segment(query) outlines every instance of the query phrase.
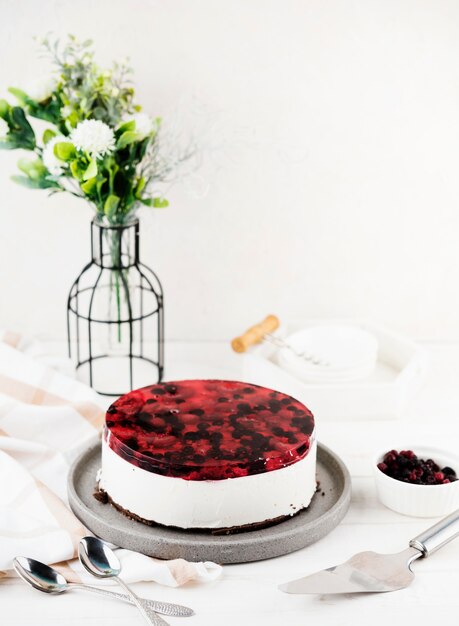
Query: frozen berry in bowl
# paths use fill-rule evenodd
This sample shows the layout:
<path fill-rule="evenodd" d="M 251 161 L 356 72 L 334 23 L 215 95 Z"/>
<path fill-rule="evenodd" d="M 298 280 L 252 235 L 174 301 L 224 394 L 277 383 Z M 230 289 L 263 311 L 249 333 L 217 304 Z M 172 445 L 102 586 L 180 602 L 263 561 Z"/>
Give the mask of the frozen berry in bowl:
<path fill-rule="evenodd" d="M 459 508 L 459 454 L 444 449 L 421 445 L 412 445 L 388 448 L 376 455 L 373 460 L 373 468 L 379 500 L 387 507 L 399 513 L 416 517 L 434 517 L 446 515 Z"/>
<path fill-rule="evenodd" d="M 442 467 L 441 463 L 429 458 L 423 458 L 419 456 L 412 450 L 389 450 L 383 457 L 381 462 L 377 463 L 378 469 L 385 474 L 390 477 L 403 482 L 420 485 L 434 485 L 447 484 L 458 480 L 457 471 L 448 466 Z"/>

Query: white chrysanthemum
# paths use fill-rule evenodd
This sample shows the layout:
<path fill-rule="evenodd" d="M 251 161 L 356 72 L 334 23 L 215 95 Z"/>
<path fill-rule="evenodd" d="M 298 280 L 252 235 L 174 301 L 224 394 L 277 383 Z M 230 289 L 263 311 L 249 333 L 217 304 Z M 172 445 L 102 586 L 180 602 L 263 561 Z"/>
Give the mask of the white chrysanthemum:
<path fill-rule="evenodd" d="M 48 141 L 46 145 L 43 150 L 42 159 L 43 163 L 49 172 L 53 175 L 58 176 L 62 173 L 65 166 L 65 162 L 61 160 L 55 155 L 54 150 L 54 146 L 58 143 L 71 143 L 69 139 L 61 135 L 57 135 Z"/>
<path fill-rule="evenodd" d="M 7 122 L 2 118 L 0 118 L 0 139 L 3 139 L 8 135 L 9 131 L 9 127 Z"/>
<path fill-rule="evenodd" d="M 44 101 L 50 98 L 52 94 L 56 87 L 57 83 L 55 77 L 45 76 L 36 79 L 30 82 L 24 90 L 29 97 L 39 103 Z"/>
<path fill-rule="evenodd" d="M 132 115 L 126 115 L 123 119 L 124 123 L 132 121 L 136 122 L 135 123 L 135 130 L 141 140 L 145 138 L 152 133 L 155 128 L 155 124 L 153 120 L 148 115 L 144 113 L 139 112 Z"/>
<path fill-rule="evenodd" d="M 115 146 L 115 136 L 113 131 L 108 125 L 101 121 L 92 119 L 81 121 L 71 133 L 71 140 L 77 150 L 86 152 L 96 159 L 101 157 L 113 150 Z"/>

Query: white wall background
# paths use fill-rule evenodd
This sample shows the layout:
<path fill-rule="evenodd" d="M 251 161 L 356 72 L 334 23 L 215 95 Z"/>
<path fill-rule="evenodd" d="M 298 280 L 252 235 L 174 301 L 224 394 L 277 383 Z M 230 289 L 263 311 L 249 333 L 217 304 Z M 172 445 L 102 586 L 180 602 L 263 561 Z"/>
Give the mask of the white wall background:
<path fill-rule="evenodd" d="M 170 209 L 144 214 L 142 250 L 145 261 L 157 270 L 165 285 L 168 338 L 225 339 L 271 311 L 283 317 L 355 316 L 372 318 L 419 338 L 459 338 L 459 3 L 455 0 L 211 0 L 0 0 L 0 96 L 11 85 L 21 86 L 47 67 L 37 56 L 33 36 L 50 32 L 94 38 L 101 64 L 126 55 L 132 59 L 139 100 L 147 112 L 167 118 L 172 111 L 190 109 L 184 117 L 185 132 L 205 128 L 206 166 L 201 173 L 209 191 L 202 197 L 180 184 L 169 195 Z M 65 298 L 72 281 L 89 257 L 89 209 L 75 198 L 47 197 L 46 192 L 23 190 L 10 181 L 18 153 L 0 152 L 0 326 L 50 337 L 65 337 Z"/>

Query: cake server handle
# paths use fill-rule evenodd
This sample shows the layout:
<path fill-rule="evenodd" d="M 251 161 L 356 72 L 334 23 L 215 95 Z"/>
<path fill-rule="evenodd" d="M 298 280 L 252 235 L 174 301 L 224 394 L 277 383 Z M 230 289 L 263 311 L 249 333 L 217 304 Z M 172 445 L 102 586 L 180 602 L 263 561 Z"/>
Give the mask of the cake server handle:
<path fill-rule="evenodd" d="M 450 541 L 459 536 L 459 509 L 448 516 L 410 541 L 410 546 L 422 551 L 424 557 L 430 556 L 434 552 Z"/>
<path fill-rule="evenodd" d="M 132 602 L 138 609 L 141 614 L 144 618 L 146 622 L 152 626 L 168 626 L 170 625 L 155 612 L 152 613 L 146 610 L 141 600 L 123 580 L 118 576 L 113 577 L 116 581 L 126 592 Z"/>
<path fill-rule="evenodd" d="M 171 603 L 147 599 L 143 598 L 139 598 L 140 602 L 144 605 L 147 612 L 156 612 L 164 615 L 176 617 L 188 617 L 194 615 L 194 611 L 190 608 L 182 605 Z M 87 585 L 76 583 L 71 583 L 72 588 L 76 588 L 89 591 L 89 592 L 124 601 L 133 604 L 133 603 L 129 596 L 127 595 Z"/>

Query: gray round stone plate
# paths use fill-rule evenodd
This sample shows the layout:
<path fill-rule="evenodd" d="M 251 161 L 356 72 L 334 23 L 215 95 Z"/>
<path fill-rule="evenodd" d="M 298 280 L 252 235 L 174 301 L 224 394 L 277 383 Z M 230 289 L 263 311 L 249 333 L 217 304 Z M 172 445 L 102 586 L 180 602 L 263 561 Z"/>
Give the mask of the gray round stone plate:
<path fill-rule="evenodd" d="M 81 454 L 71 467 L 68 484 L 69 503 L 74 513 L 91 532 L 110 543 L 151 556 L 163 559 L 182 558 L 191 561 L 213 561 L 221 564 L 250 562 L 279 556 L 298 550 L 321 539 L 337 526 L 348 510 L 351 493 L 351 480 L 347 469 L 342 460 L 328 448 L 319 443 L 317 458 L 317 476 L 320 486 L 307 509 L 284 521 L 265 529 L 248 531 L 231 535 L 217 536 L 205 531 L 188 531 L 162 526 L 149 526 L 129 519 L 109 504 L 102 504 L 93 497 L 96 483 L 96 474 L 101 465 L 100 448 L 100 442 Z"/>

